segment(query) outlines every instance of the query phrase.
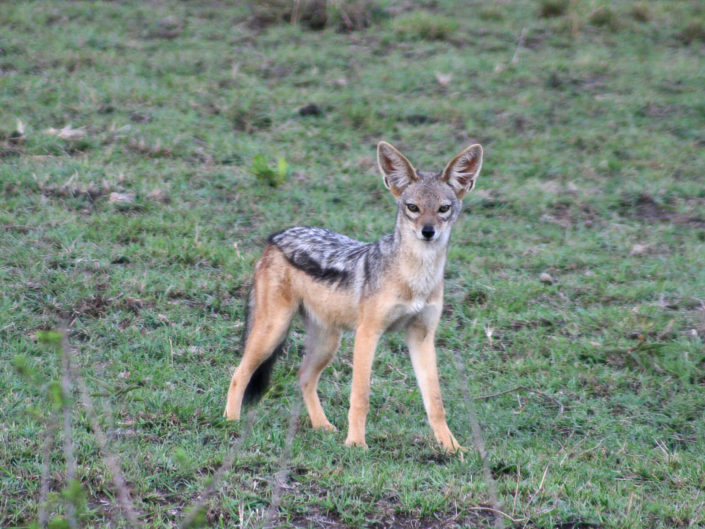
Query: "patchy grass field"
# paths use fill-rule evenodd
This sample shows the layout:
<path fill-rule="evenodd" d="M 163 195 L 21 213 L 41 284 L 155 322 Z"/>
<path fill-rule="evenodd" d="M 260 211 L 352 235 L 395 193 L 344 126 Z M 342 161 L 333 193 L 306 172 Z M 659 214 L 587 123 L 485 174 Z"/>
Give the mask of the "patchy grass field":
<path fill-rule="evenodd" d="M 0 11 L 0 385 L 0 527 L 31 526 L 47 514 L 54 527 L 66 527 L 73 515 L 83 527 L 128 527 L 104 453 L 116 456 L 142 527 L 178 526 L 224 462 L 232 463 L 195 522 L 217 527 L 399 527 L 667 528 L 705 526 L 705 6 L 700 2 L 519 1 L 478 4 L 437 0 L 418 10 L 388 2 L 332 2 L 327 11 L 275 0 L 252 7 L 205 2 L 107 3 L 7 2 Z M 451 427 L 461 443 L 473 447 L 472 417 L 476 414 L 487 449 L 486 463 L 472 448 L 463 461 L 437 451 L 402 341 L 397 335 L 383 340 L 374 365 L 367 452 L 343 447 L 351 372 L 350 337 L 321 381 L 321 397 L 338 434 L 313 432 L 302 415 L 291 443 L 286 442 L 289 420 L 301 397 L 295 383 L 303 336 L 295 328 L 251 427 L 221 421 L 229 377 L 239 357 L 244 296 L 265 236 L 290 224 L 320 225 L 369 241 L 392 229 L 395 208 L 374 165 L 375 143 L 388 139 L 422 169 L 437 169 L 469 143 L 482 142 L 487 154 L 483 172 L 454 233 L 446 277 L 446 307 L 438 340 L 441 377 Z M 72 361 L 97 411 L 93 425 L 76 392 L 61 397 L 62 358 L 42 342 L 65 323 Z M 107 451 L 101 452 L 94 425 L 105 431 Z M 64 443 L 70 437 L 76 455 L 75 470 Z M 273 501 L 281 503 L 272 520 L 266 514 Z"/>

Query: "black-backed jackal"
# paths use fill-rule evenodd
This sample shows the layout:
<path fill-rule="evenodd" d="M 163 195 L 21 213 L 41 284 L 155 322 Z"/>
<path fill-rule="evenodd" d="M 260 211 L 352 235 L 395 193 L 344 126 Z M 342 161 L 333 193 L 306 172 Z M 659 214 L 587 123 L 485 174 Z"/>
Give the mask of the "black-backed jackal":
<path fill-rule="evenodd" d="M 388 143 L 379 142 L 378 161 L 385 185 L 396 198 L 398 208 L 394 232 L 373 243 L 364 243 L 321 228 L 294 227 L 272 235 L 256 267 L 254 285 L 249 300 L 250 316 L 245 330 L 247 338 L 243 357 L 231 380 L 224 415 L 230 420 L 239 419 L 243 398 L 257 398 L 266 388 L 276 353 L 281 348 L 293 317 L 299 310 L 304 317 L 306 329 L 305 355 L 299 371 L 299 383 L 313 427 L 335 431 L 325 414 L 316 392 L 321 371 L 334 359 L 344 330 L 354 330 L 353 373 L 346 444 L 365 447 L 365 426 L 369 405 L 370 382 L 374 353 L 381 335 L 388 330 L 405 331 L 407 344 L 429 421 L 438 442 L 444 449 L 453 452 L 462 449 L 447 426 L 437 371 L 434 338 L 443 304 L 443 277 L 450 232 L 461 210 L 461 199 L 474 186 L 482 165 L 483 153 L 480 145 L 472 145 L 454 157 L 440 173 L 417 171 L 403 155 Z"/>

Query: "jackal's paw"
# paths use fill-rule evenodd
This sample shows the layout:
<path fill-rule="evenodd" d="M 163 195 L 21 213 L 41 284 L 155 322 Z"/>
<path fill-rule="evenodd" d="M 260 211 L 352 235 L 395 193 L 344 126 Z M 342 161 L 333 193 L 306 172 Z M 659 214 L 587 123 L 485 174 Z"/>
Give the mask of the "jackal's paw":
<path fill-rule="evenodd" d="M 313 425 L 314 430 L 320 430 L 332 432 L 337 432 L 337 428 L 332 424 L 327 421 L 322 423 Z"/>
<path fill-rule="evenodd" d="M 442 449 L 452 454 L 459 453 L 462 458 L 462 454 L 468 452 L 467 448 L 461 446 L 455 438 L 451 435 L 448 439 L 438 439 L 440 445 Z"/>
<path fill-rule="evenodd" d="M 348 437 L 345 442 L 345 445 L 349 447 L 360 447 L 366 450 L 369 448 L 364 439 L 362 440 L 355 440 Z"/>
<path fill-rule="evenodd" d="M 458 457 L 461 462 L 464 461 L 464 455 L 468 450 L 464 447 L 460 445 L 456 442 L 448 444 L 441 443 L 441 447 L 445 452 L 449 454 L 458 456 Z"/>
<path fill-rule="evenodd" d="M 462 446 L 458 445 L 453 449 L 447 451 L 450 453 L 456 455 L 459 457 L 460 461 L 464 461 L 464 454 L 468 452 L 468 449 Z"/>

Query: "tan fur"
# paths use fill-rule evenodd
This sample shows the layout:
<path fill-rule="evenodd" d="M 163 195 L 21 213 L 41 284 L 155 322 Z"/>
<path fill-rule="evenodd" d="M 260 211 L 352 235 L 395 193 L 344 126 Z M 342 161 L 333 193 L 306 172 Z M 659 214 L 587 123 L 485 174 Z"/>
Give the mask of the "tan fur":
<path fill-rule="evenodd" d="M 410 191 L 403 197 L 419 202 L 420 213 L 401 219 L 409 226 L 402 234 L 398 253 L 385 270 L 379 286 L 372 294 L 357 299 L 351 291 L 319 281 L 292 265 L 276 246 L 270 245 L 266 247 L 255 271 L 254 302 L 256 309 L 241 363 L 233 375 L 228 393 L 225 415 L 230 420 L 239 419 L 244 391 L 254 372 L 269 356 L 286 331 L 296 311 L 302 306 L 307 316 L 306 354 L 299 371 L 299 382 L 313 428 L 336 430 L 326 417 L 317 394 L 317 386 L 321 373 L 334 357 L 344 330 L 354 330 L 353 375 L 348 418 L 349 428 L 345 444 L 365 447 L 365 424 L 369 407 L 370 379 L 375 350 L 382 334 L 389 330 L 404 330 L 411 359 L 431 427 L 440 446 L 452 453 L 462 448 L 447 426 L 438 375 L 434 342 L 443 302 L 443 273 L 447 251 L 430 250 L 419 234 L 424 225 L 434 225 L 447 240 L 439 208 L 448 192 L 439 182 Z M 406 158 L 388 144 L 380 144 L 380 163 L 387 185 L 396 197 L 402 196 L 403 175 L 416 173 Z M 477 145 L 460 153 L 446 168 L 447 172 L 460 162 L 464 170 L 468 152 Z M 467 188 L 454 191 L 457 196 L 463 196 Z"/>

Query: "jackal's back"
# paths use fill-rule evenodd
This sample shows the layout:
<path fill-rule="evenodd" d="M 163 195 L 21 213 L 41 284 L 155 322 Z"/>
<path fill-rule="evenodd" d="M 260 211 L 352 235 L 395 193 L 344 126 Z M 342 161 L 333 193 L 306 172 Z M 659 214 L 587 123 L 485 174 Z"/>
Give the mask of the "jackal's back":
<path fill-rule="evenodd" d="M 386 264 L 385 249 L 391 246 L 392 235 L 389 235 L 374 243 L 365 243 L 326 229 L 314 227 L 292 227 L 269 236 L 268 242 L 280 249 L 290 264 L 317 280 L 327 283 L 338 288 L 350 288 L 361 294 L 368 293 L 374 289 Z"/>

